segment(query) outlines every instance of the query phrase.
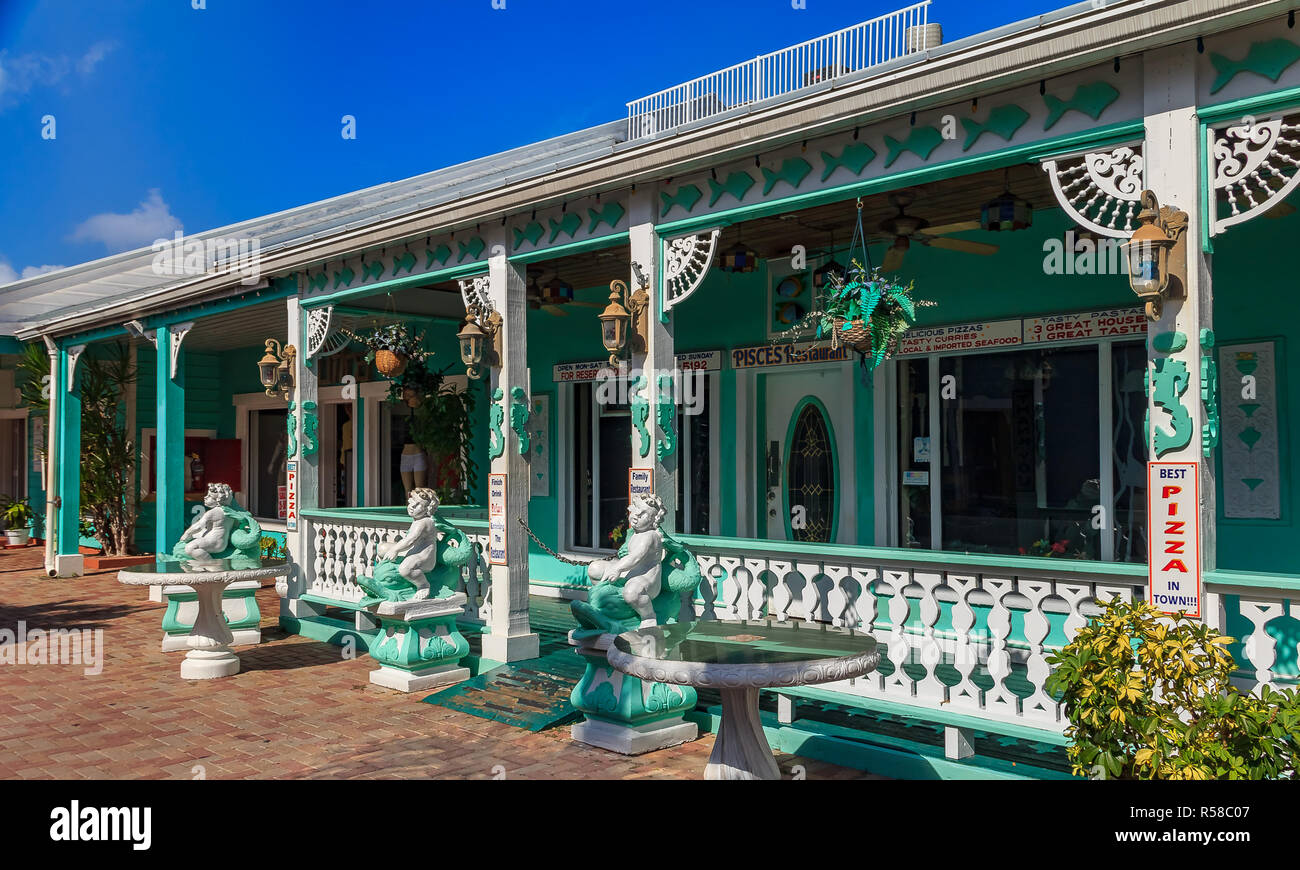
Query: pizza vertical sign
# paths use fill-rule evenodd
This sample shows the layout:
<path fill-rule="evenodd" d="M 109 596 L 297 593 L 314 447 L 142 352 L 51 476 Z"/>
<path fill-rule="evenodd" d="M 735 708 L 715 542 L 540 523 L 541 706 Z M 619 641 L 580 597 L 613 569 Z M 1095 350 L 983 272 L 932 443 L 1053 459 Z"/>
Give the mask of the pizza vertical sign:
<path fill-rule="evenodd" d="M 298 526 L 297 481 L 297 460 L 291 460 L 286 463 L 285 509 L 284 514 L 287 531 L 296 531 Z"/>
<path fill-rule="evenodd" d="M 1197 462 L 1148 462 L 1149 580 L 1149 600 L 1159 610 L 1166 613 L 1182 612 L 1191 617 L 1201 618 L 1201 599 L 1199 479 Z"/>
<path fill-rule="evenodd" d="M 488 494 L 489 498 L 489 521 L 488 564 L 493 565 L 507 565 L 507 537 L 506 533 L 507 509 L 507 474 L 501 473 L 489 474 Z"/>

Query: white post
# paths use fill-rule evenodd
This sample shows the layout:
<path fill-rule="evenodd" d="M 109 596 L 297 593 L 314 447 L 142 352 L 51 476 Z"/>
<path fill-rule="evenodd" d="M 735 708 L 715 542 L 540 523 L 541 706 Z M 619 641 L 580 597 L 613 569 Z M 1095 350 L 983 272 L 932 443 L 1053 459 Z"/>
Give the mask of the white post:
<path fill-rule="evenodd" d="M 1148 407 L 1152 442 L 1147 445 L 1151 460 L 1197 463 L 1199 468 L 1201 570 L 1208 571 L 1215 567 L 1215 489 L 1213 457 L 1203 455 L 1203 427 L 1207 421 L 1207 410 L 1201 399 L 1201 359 L 1215 357 L 1214 349 L 1202 347 L 1203 331 L 1213 328 L 1210 261 L 1201 249 L 1200 171 L 1204 143 L 1200 141 L 1196 108 L 1196 52 L 1191 42 L 1147 52 L 1143 59 L 1145 128 L 1144 159 L 1148 186 L 1163 205 L 1175 206 L 1188 214 L 1185 242 L 1187 261 L 1184 299 L 1166 299 L 1161 319 L 1148 325 L 1148 360 L 1180 361 L 1186 365 L 1186 388 L 1172 404 L 1181 406 L 1188 413 L 1181 426 L 1167 403 L 1157 405 L 1154 369 Z M 1165 434 L 1157 444 L 1157 429 Z M 1160 346 L 1176 348 L 1162 351 Z"/>
<path fill-rule="evenodd" d="M 307 312 L 301 306 L 300 297 L 291 297 L 287 299 L 288 313 L 288 332 L 284 344 L 295 346 L 294 383 L 288 422 L 292 434 L 286 455 L 289 473 L 292 477 L 291 490 L 294 503 L 287 525 L 297 525 L 286 533 L 287 547 L 296 570 L 289 577 L 287 598 L 289 610 L 295 616 L 315 614 L 318 609 L 298 599 L 306 590 L 307 572 L 314 559 L 309 522 L 301 516 L 304 509 L 313 509 L 318 506 L 320 450 L 310 452 L 309 440 L 319 438 L 319 432 L 305 424 L 306 415 L 318 413 L 318 379 L 315 370 L 306 365 L 304 336 Z"/>
<path fill-rule="evenodd" d="M 659 238 L 655 231 L 653 191 L 648 189 L 633 194 L 630 204 L 631 219 L 629 237 L 630 255 L 633 266 L 629 288 L 635 290 L 643 280 L 650 300 L 645 317 L 647 328 L 647 346 L 643 352 L 634 352 L 631 357 L 630 374 L 642 373 L 646 379 L 645 395 L 649 402 L 649 413 L 646 428 L 650 436 L 648 444 L 642 444 L 634 424 L 632 435 L 632 467 L 652 469 L 653 490 L 662 500 L 667 512 L 662 526 L 668 531 L 675 531 L 678 496 L 678 473 L 681 452 L 677 418 L 677 387 L 681 386 L 676 376 L 675 351 L 672 322 L 663 323 L 660 316 L 662 302 L 659 281 Z M 660 423 L 659 409 L 662 404 L 671 405 L 669 431 L 665 432 Z"/>
<path fill-rule="evenodd" d="M 506 475 L 506 565 L 491 565 L 491 598 L 490 633 L 482 637 L 483 658 L 504 662 L 536 658 L 539 654 L 539 637 L 529 629 L 529 538 L 518 520 L 528 521 L 528 502 L 530 493 L 528 457 L 521 455 L 519 439 L 511 425 L 512 390 L 522 388 L 525 392 L 524 404 L 529 405 L 526 328 L 527 308 L 525 275 L 521 267 L 508 260 L 505 228 L 495 227 L 488 235 L 490 295 L 493 307 L 502 315 L 501 354 L 499 365 L 490 368 L 489 398 L 501 393 L 504 452 L 491 460 L 490 473 Z"/>

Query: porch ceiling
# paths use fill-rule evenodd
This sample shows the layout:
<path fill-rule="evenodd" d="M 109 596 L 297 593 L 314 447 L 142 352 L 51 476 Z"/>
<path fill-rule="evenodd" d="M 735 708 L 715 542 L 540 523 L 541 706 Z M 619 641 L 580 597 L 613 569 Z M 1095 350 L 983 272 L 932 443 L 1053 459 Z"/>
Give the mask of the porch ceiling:
<path fill-rule="evenodd" d="M 194 326 L 186 336 L 182 346 L 186 350 L 211 352 L 250 347 L 261 347 L 268 337 L 283 341 L 288 331 L 287 308 L 284 299 L 194 320 Z"/>

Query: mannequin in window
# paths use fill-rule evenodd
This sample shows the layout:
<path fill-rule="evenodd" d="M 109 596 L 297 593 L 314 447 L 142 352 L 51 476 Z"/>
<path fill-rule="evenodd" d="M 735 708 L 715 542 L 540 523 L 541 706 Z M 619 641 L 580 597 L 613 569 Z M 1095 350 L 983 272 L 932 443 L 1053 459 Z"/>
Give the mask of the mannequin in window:
<path fill-rule="evenodd" d="M 404 443 L 400 459 L 400 470 L 403 486 L 409 500 L 412 490 L 426 486 L 428 475 L 428 459 L 422 448 L 410 440 L 408 434 L 408 440 Z M 407 388 L 403 392 L 403 399 L 406 405 L 413 409 L 419 405 L 419 399 L 414 390 Z"/>

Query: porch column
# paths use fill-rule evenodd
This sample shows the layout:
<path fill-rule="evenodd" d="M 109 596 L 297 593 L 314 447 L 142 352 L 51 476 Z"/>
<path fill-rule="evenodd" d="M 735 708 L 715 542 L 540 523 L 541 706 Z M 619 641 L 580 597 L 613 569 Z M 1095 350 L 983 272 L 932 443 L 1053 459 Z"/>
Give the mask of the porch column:
<path fill-rule="evenodd" d="M 516 388 L 523 390 L 525 407 L 529 406 L 526 327 L 527 308 L 525 275 L 521 267 L 508 259 L 504 229 L 497 227 L 489 234 L 489 294 L 493 307 L 502 314 L 500 366 L 490 367 L 488 396 L 499 409 L 505 451 L 491 459 L 490 474 L 507 474 L 505 492 L 506 504 L 505 521 L 506 565 L 491 565 L 490 633 L 482 637 L 482 653 L 485 658 L 505 662 L 534 658 L 539 655 L 539 637 L 530 631 L 529 612 L 529 539 L 518 519 L 528 522 L 528 503 L 530 495 L 528 457 L 521 454 L 519 437 L 511 424 Z"/>
<path fill-rule="evenodd" d="M 674 336 L 672 321 L 664 322 L 661 317 L 663 298 L 660 284 L 659 239 L 654 226 L 655 212 L 654 190 L 649 188 L 633 193 L 629 205 L 630 219 L 629 243 L 632 268 L 628 287 L 632 291 L 644 285 L 650 299 L 646 316 L 647 347 L 632 352 L 630 377 L 634 379 L 639 372 L 645 377 L 644 399 L 648 400 L 648 416 L 645 429 L 649 436 L 648 443 L 644 443 L 637 429 L 635 407 L 632 436 L 632 467 L 652 469 L 653 490 L 662 500 L 666 510 L 663 528 L 668 532 L 676 531 L 679 459 L 677 421 Z"/>
<path fill-rule="evenodd" d="M 319 508 L 319 434 L 317 430 L 318 396 L 318 379 L 316 371 L 305 358 L 305 341 L 307 314 L 297 296 L 287 300 L 288 333 L 284 340 L 285 346 L 292 345 L 296 351 L 293 370 L 294 386 L 288 409 L 287 424 L 290 436 L 286 451 L 287 470 L 293 481 L 289 488 L 295 504 L 287 521 L 286 543 L 293 563 L 298 567 L 288 581 L 289 599 L 294 616 L 300 612 L 293 608 L 297 598 L 306 591 L 306 567 L 315 558 L 308 530 L 310 524 L 302 518 L 302 511 Z"/>
<path fill-rule="evenodd" d="M 156 501 L 155 552 L 160 555 L 169 554 L 188 525 L 185 509 L 185 461 L 184 442 L 185 420 L 184 361 L 179 342 L 191 324 L 162 326 L 156 330 L 156 441 L 154 461 Z"/>
<path fill-rule="evenodd" d="M 60 503 L 57 518 L 54 570 L 59 577 L 81 576 L 84 572 L 84 558 L 79 553 L 80 483 L 81 461 L 81 405 L 80 380 L 77 376 L 77 363 L 84 346 L 69 346 L 65 344 L 59 347 L 56 371 L 51 371 L 51 403 L 57 403 L 57 420 L 51 424 L 57 431 L 54 449 L 58 451 L 57 470 L 51 487 Z"/>
<path fill-rule="evenodd" d="M 1150 370 L 1148 458 L 1155 461 L 1198 463 L 1199 474 L 1201 570 L 1211 571 L 1216 565 L 1215 520 L 1214 440 L 1218 435 L 1205 427 L 1214 418 L 1216 402 L 1202 401 L 1202 360 L 1214 361 L 1210 260 L 1201 247 L 1200 168 L 1205 157 L 1196 110 L 1196 50 L 1191 42 L 1147 52 L 1144 58 L 1145 164 L 1146 186 L 1155 193 L 1161 204 L 1178 207 L 1188 215 L 1184 243 L 1187 252 L 1186 297 L 1166 300 L 1160 320 L 1149 323 L 1147 348 Z M 1186 387 L 1181 392 L 1177 389 L 1185 365 Z"/>

